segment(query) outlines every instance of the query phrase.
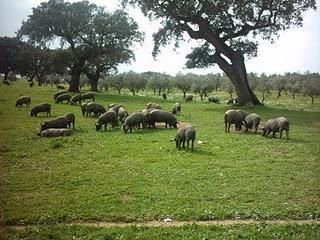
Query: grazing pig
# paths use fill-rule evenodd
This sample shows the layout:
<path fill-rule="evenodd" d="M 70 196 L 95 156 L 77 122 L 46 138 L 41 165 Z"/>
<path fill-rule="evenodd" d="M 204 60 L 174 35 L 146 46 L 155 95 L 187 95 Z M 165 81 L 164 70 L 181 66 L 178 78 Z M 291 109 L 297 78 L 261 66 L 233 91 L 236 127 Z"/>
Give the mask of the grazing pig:
<path fill-rule="evenodd" d="M 39 133 L 38 132 L 38 136 L 45 137 L 53 137 L 66 136 L 70 136 L 72 132 L 70 129 L 62 128 L 51 128 L 44 130 Z"/>
<path fill-rule="evenodd" d="M 26 106 L 30 106 L 31 100 L 32 99 L 28 96 L 20 96 L 16 101 L 15 107 L 22 106 L 24 105 L 22 104 L 26 104 Z"/>
<path fill-rule="evenodd" d="M 107 125 L 108 123 L 112 123 L 112 128 L 116 128 L 115 127 L 117 123 L 117 114 L 116 112 L 112 110 L 108 110 L 108 111 L 104 113 L 100 116 L 95 124 L 96 128 L 96 131 L 101 130 L 101 129 L 104 124 L 104 128 L 106 131 Z"/>
<path fill-rule="evenodd" d="M 8 80 L 3 80 L 2 83 L 9 86 L 10 85 L 10 81 Z"/>
<path fill-rule="evenodd" d="M 113 110 L 114 111 L 118 114 L 120 108 L 125 106 L 118 104 L 116 104 L 114 105 L 113 106 L 109 108 L 109 110 Z"/>
<path fill-rule="evenodd" d="M 67 128 L 70 123 L 68 119 L 66 117 L 62 116 L 63 117 L 58 117 L 44 122 L 40 124 L 40 131 L 42 131 L 51 128 Z"/>
<path fill-rule="evenodd" d="M 225 132 L 230 132 L 230 128 L 231 124 L 235 124 L 235 127 L 236 131 L 240 131 L 243 123 L 243 117 L 241 113 L 239 111 L 235 110 L 229 110 L 225 112 L 224 117 L 225 128 Z"/>
<path fill-rule="evenodd" d="M 76 105 L 78 101 L 79 104 L 81 104 L 82 100 L 82 95 L 81 94 L 77 94 L 73 96 L 72 96 L 70 100 L 70 105 Z"/>
<path fill-rule="evenodd" d="M 118 104 L 112 103 L 108 105 L 108 109 L 109 109 L 117 105 L 120 105 Z"/>
<path fill-rule="evenodd" d="M 180 150 L 181 146 L 182 143 L 184 149 L 185 147 L 185 142 L 187 142 L 187 147 L 186 151 L 190 150 L 189 149 L 189 143 L 191 139 L 191 151 L 195 150 L 194 149 L 194 143 L 196 136 L 196 132 L 195 128 L 191 125 L 187 125 L 179 129 L 178 130 L 174 139 L 176 143 L 176 147 Z"/>
<path fill-rule="evenodd" d="M 163 109 L 159 104 L 152 102 L 150 102 L 146 104 L 146 108 L 149 109 L 153 108 L 154 109 Z"/>
<path fill-rule="evenodd" d="M 208 99 L 208 101 L 214 103 L 219 104 L 220 102 L 219 98 L 216 96 L 209 96 Z"/>
<path fill-rule="evenodd" d="M 284 130 L 286 131 L 287 139 L 289 139 L 289 121 L 287 118 L 283 117 L 277 117 L 279 118 L 274 118 L 267 121 L 265 125 L 262 129 L 263 131 L 262 136 L 268 137 L 267 136 L 272 132 L 273 133 L 272 137 L 275 138 L 275 134 L 276 132 L 280 132 L 280 140 L 282 137 L 282 133 Z"/>
<path fill-rule="evenodd" d="M 164 122 L 165 124 L 166 129 L 168 124 L 169 124 L 170 128 L 172 127 L 177 128 L 177 122 L 176 118 L 173 114 L 162 110 L 156 109 L 150 112 L 148 116 L 148 120 L 151 126 L 153 126 L 154 129 L 155 127 L 155 123 L 158 122 Z"/>
<path fill-rule="evenodd" d="M 125 120 L 128 116 L 128 113 L 126 109 L 122 106 L 118 109 L 118 117 L 119 121 L 123 124 Z"/>
<path fill-rule="evenodd" d="M 229 98 L 227 101 L 227 105 L 236 104 L 238 103 L 238 99 L 236 98 Z"/>
<path fill-rule="evenodd" d="M 248 129 L 252 129 L 253 126 L 255 130 L 255 134 L 257 132 L 259 124 L 260 124 L 261 118 L 257 113 L 251 113 L 247 115 L 244 120 L 245 125 L 246 129 L 245 131 L 246 131 L 247 133 Z"/>
<path fill-rule="evenodd" d="M 150 125 L 149 116 L 150 112 L 156 109 L 152 108 L 149 108 L 151 109 L 144 109 L 135 111 L 135 113 L 142 113 L 144 117 L 145 126 L 141 126 L 144 128 L 148 127 L 148 128 L 152 127 Z M 140 124 L 136 127 L 140 128 Z"/>
<path fill-rule="evenodd" d="M 54 94 L 54 100 L 60 95 L 67 93 L 69 93 L 69 91 L 65 90 L 61 91 L 59 91 Z"/>
<path fill-rule="evenodd" d="M 146 125 L 146 117 L 144 113 L 142 112 L 136 112 L 132 114 L 125 119 L 123 127 L 123 130 L 126 134 L 129 129 L 130 129 L 130 133 L 132 133 L 132 128 L 137 127 L 135 126 L 140 126 L 141 123 L 144 129 Z"/>
<path fill-rule="evenodd" d="M 175 114 L 179 112 L 180 115 L 181 111 L 181 104 L 177 102 L 178 103 L 175 103 L 172 107 L 170 112 L 173 114 Z"/>
<path fill-rule="evenodd" d="M 75 128 L 75 117 L 74 113 L 67 113 L 63 116 L 68 120 L 68 128 L 71 128 L 71 123 L 73 127 L 74 130 Z"/>
<path fill-rule="evenodd" d="M 65 89 L 65 87 L 64 86 L 59 84 L 60 85 L 56 85 L 57 89 Z"/>
<path fill-rule="evenodd" d="M 61 102 L 66 101 L 68 103 L 70 102 L 71 96 L 69 93 L 66 93 L 62 94 L 56 97 L 55 102 L 56 103 L 63 103 Z"/>
<path fill-rule="evenodd" d="M 93 113 L 97 116 L 98 116 L 106 112 L 106 109 L 100 104 L 93 102 L 91 102 L 87 104 L 85 108 L 85 115 L 86 117 L 90 117 L 91 115 L 91 113 Z"/>
<path fill-rule="evenodd" d="M 187 102 L 191 102 L 193 99 L 193 95 L 189 95 L 185 97 L 185 101 Z"/>
<path fill-rule="evenodd" d="M 93 103 L 95 100 L 95 93 L 91 92 L 88 92 L 81 95 L 82 96 L 82 100 L 88 99 L 92 99 Z"/>
<path fill-rule="evenodd" d="M 46 112 L 48 117 L 48 115 L 51 116 L 51 104 L 50 104 L 46 102 L 36 105 L 32 108 L 30 112 L 30 116 L 33 117 L 33 116 L 37 117 L 37 114 L 41 112 Z"/>
<path fill-rule="evenodd" d="M 241 114 L 242 118 L 243 123 L 246 117 L 247 117 L 248 113 L 242 110 L 236 110 Z"/>
<path fill-rule="evenodd" d="M 83 116 L 85 117 L 85 116 L 87 105 L 89 103 L 85 102 L 81 104 L 81 111 Z"/>

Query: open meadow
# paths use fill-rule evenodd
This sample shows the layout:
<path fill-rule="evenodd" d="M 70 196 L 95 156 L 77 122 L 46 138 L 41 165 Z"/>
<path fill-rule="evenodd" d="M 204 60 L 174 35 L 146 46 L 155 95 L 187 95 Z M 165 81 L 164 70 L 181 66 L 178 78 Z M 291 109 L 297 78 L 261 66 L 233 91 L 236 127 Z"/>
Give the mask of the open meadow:
<path fill-rule="evenodd" d="M 177 129 L 163 128 L 138 130 L 125 134 L 120 127 L 97 132 L 94 125 L 96 118 L 83 118 L 79 105 L 55 104 L 53 98 L 56 87 L 29 87 L 26 81 L 15 81 L 10 87 L 0 83 L 0 223 L 3 227 L 0 233 L 6 239 L 34 239 L 38 236 L 42 239 L 114 239 L 222 239 L 254 238 L 265 239 L 320 239 L 320 224 L 282 224 L 278 225 L 264 224 L 265 220 L 320 220 L 320 104 L 318 98 L 312 106 L 309 98 L 298 96 L 294 103 L 289 95 L 276 99 L 274 94 L 266 98 L 266 105 L 249 108 L 229 106 L 224 102 L 219 105 L 198 100 L 188 103 L 182 101 L 181 93 L 170 94 L 167 101 L 151 93 L 132 96 L 128 94 L 119 95 L 114 91 L 97 93 L 96 101 L 106 106 L 111 103 L 122 103 L 130 114 L 139 109 L 143 109 L 148 102 L 158 102 L 167 112 L 177 100 L 182 103 L 182 112 L 176 116 L 180 122 L 190 123 L 198 130 L 194 152 L 178 151 L 170 140 L 175 136 Z M 290 139 L 264 138 L 260 134 L 236 132 L 232 125 L 230 133 L 224 133 L 223 112 L 232 108 L 258 113 L 264 122 L 273 117 L 284 116 L 290 120 Z M 15 107 L 15 102 L 19 95 L 31 96 L 31 106 L 45 101 L 52 104 L 51 119 L 72 111 L 76 116 L 75 128 L 71 137 L 41 138 L 36 135 L 41 122 L 51 118 L 40 113 L 37 117 L 30 117 L 30 107 Z M 178 221 L 244 220 L 248 219 L 261 220 L 260 224 L 205 226 L 191 225 L 171 228 L 161 227 L 145 227 L 99 228 L 69 224 L 93 222 L 121 222 L 130 223 L 154 221 L 162 221 L 167 218 Z M 38 226 L 21 230 L 5 228 L 11 225 Z M 213 92 L 227 100 L 227 93 Z"/>

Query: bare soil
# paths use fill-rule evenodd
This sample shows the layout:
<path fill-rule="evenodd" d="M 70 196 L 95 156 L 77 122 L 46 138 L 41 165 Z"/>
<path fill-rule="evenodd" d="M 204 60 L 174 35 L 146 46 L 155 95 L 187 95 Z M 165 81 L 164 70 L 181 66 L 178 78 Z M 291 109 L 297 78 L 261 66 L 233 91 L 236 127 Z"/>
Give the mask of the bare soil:
<path fill-rule="evenodd" d="M 187 122 L 180 121 L 177 125 L 178 128 L 181 128 L 191 123 Z M 165 128 L 165 123 L 155 123 L 157 129 L 158 128 Z M 169 126 L 168 127 L 169 129 Z"/>
<path fill-rule="evenodd" d="M 265 223 L 263 224 L 282 225 L 291 224 L 304 225 L 313 224 L 320 225 L 320 220 L 288 220 L 290 219 L 284 220 L 261 220 L 261 221 L 250 219 L 242 220 L 238 220 L 235 219 L 231 220 L 223 220 L 201 221 L 171 221 L 167 222 L 163 221 L 158 221 L 136 222 L 129 223 L 123 222 L 82 222 L 84 221 L 64 223 L 66 225 L 70 225 L 98 227 L 104 228 L 125 227 L 133 227 L 131 226 L 138 227 L 179 227 L 183 226 L 196 224 L 202 226 L 226 226 L 241 225 L 256 224 Z M 27 227 L 37 227 L 30 225 L 25 226 L 23 225 L 0 225 L 0 230 L 8 228 L 13 229 L 19 231 L 23 230 Z"/>

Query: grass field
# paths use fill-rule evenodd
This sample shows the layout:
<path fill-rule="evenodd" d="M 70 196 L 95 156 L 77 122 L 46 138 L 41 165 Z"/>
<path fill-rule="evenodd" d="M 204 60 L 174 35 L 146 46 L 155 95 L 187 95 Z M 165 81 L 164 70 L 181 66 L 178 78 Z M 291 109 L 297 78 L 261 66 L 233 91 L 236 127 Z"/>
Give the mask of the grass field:
<path fill-rule="evenodd" d="M 22 232 L 6 230 L 7 238 L 32 238 L 38 233 L 45 238 L 70 239 L 73 234 L 93 239 L 108 235 L 109 239 L 132 239 L 135 235 L 139 239 L 204 239 L 211 234 L 217 238 L 261 238 L 287 239 L 287 233 L 298 239 L 315 239 L 320 237 L 319 225 L 303 226 L 290 225 L 286 226 L 244 226 L 206 227 L 194 226 L 175 228 L 112 229 L 105 230 L 78 226 L 64 226 L 63 223 L 71 223 L 77 221 L 137 222 L 163 219 L 168 217 L 176 221 L 228 219 L 320 219 L 320 108 L 319 99 L 312 107 L 309 98 L 299 97 L 293 103 L 289 96 L 284 96 L 278 100 L 269 95 L 266 107 L 241 108 L 249 112 L 256 112 L 260 114 L 263 122 L 272 117 L 285 116 L 290 120 L 290 140 L 265 138 L 251 133 L 235 132 L 233 127 L 229 134 L 224 133 L 223 114 L 227 109 L 234 108 L 223 104 L 212 104 L 195 101 L 191 103 L 182 102 L 182 114 L 178 116 L 179 121 L 192 123 L 197 129 L 197 140 L 206 141 L 206 144 L 195 144 L 195 152 L 178 151 L 170 140 L 174 137 L 176 129 L 137 130 L 130 134 L 125 134 L 118 128 L 96 133 L 94 125 L 96 118 L 82 118 L 80 107 L 54 103 L 53 96 L 57 89 L 49 87 L 39 87 L 29 88 L 25 81 L 18 81 L 9 86 L 0 84 L 0 224 L 5 225 L 25 224 L 42 225 L 38 230 L 28 229 Z M 52 118 L 73 111 L 76 115 L 76 129 L 71 137 L 50 139 L 39 138 L 36 133 L 40 123 L 48 118 L 40 114 L 36 119 L 29 116 L 30 108 L 14 108 L 15 101 L 20 94 L 32 97 L 31 105 L 46 101 L 52 103 Z M 119 95 L 111 93 L 98 93 L 96 101 L 106 106 L 111 103 L 120 103 L 126 106 L 129 112 L 144 108 L 147 102 L 156 101 L 167 111 L 180 96 L 169 96 L 169 100 L 163 100 L 149 93 L 148 96 Z M 274 237 L 275 231 L 281 235 Z M 126 233 L 124 238 L 120 233 Z M 62 224 L 48 227 L 58 223 Z"/>

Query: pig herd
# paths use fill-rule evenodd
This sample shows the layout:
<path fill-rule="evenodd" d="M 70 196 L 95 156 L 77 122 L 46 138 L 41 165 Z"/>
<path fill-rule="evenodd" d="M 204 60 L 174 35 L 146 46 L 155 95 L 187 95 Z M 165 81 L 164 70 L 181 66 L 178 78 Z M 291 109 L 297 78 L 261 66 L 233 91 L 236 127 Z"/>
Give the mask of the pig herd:
<path fill-rule="evenodd" d="M 92 92 L 71 96 L 68 91 L 63 90 L 54 94 L 54 99 L 55 103 L 61 103 L 65 101 L 71 105 L 75 105 L 79 104 L 83 117 L 90 117 L 92 114 L 98 117 L 95 126 L 96 131 L 100 131 L 103 127 L 106 131 L 108 123 L 113 128 L 119 125 L 119 121 L 122 125 L 122 130 L 126 133 L 135 129 L 156 128 L 156 123 L 164 123 L 165 128 L 169 127 L 177 128 L 178 122 L 174 114 L 181 113 L 181 103 L 175 103 L 169 112 L 165 111 L 159 104 L 153 102 L 147 103 L 145 109 L 138 110 L 129 115 L 126 107 L 120 104 L 109 104 L 106 109 L 103 105 L 95 102 L 95 94 Z M 42 137 L 47 137 L 70 136 L 72 132 L 71 127 L 75 130 L 75 117 L 74 113 L 66 113 L 65 115 L 57 117 L 53 119 L 45 121 L 40 124 L 40 130 L 38 135 Z M 257 133 L 261 119 L 257 113 L 248 113 L 244 111 L 231 109 L 224 113 L 225 133 L 230 132 L 230 126 L 234 123 L 236 131 L 240 131 L 243 125 L 246 131 L 253 129 Z M 196 129 L 189 124 L 178 129 L 174 139 L 171 140 L 176 142 L 176 147 L 180 150 L 181 146 L 188 151 L 190 147 L 192 152 L 194 148 L 194 143 L 196 136 Z M 284 117 L 278 117 L 267 121 L 262 129 L 262 136 L 267 137 L 272 131 L 272 137 L 275 137 L 275 132 L 280 132 L 280 138 L 282 138 L 282 131 L 286 132 L 287 139 L 289 139 L 289 121 Z M 46 113 L 47 116 L 51 116 L 51 103 L 43 102 L 32 107 L 29 115 L 36 118 L 39 113 Z M 29 96 L 21 96 L 16 101 L 15 107 L 26 105 L 30 107 L 31 99 Z M 85 102 L 86 98 L 92 100 L 92 102 Z"/>

